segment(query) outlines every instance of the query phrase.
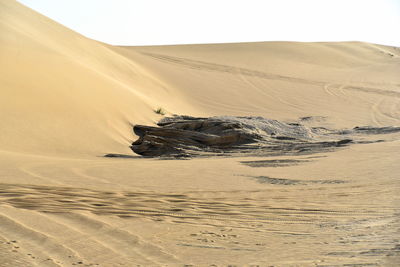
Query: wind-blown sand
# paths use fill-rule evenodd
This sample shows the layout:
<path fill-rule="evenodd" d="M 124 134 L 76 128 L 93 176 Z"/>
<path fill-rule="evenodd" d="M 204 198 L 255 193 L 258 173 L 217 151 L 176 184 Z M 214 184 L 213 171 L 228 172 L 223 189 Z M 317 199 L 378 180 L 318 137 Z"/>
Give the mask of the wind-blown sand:
<path fill-rule="evenodd" d="M 377 143 L 355 144 L 332 151 L 313 154 L 260 157 L 208 157 L 183 160 L 144 158 L 133 154 L 129 147 L 136 138 L 131 127 L 136 124 L 153 125 L 164 116 L 153 112 L 158 108 L 167 111 L 166 115 L 181 114 L 196 116 L 258 116 L 288 122 L 301 122 L 311 127 L 325 127 L 331 129 L 349 129 L 357 126 L 400 127 L 400 48 L 358 42 L 324 43 L 277 42 L 141 47 L 116 47 L 88 39 L 13 1 L 0 1 L 0 266 L 213 266 L 242 265 L 277 266 L 395 266 L 400 260 L 400 134 L 392 133 L 381 136 L 362 136 L 362 140 L 385 140 Z M 126 158 L 104 158 L 109 153 L 134 156 Z"/>

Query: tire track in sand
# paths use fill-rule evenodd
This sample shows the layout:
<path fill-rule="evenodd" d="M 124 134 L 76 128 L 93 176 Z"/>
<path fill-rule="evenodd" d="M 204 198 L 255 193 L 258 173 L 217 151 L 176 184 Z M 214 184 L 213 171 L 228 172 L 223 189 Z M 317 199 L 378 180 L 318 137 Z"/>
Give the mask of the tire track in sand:
<path fill-rule="evenodd" d="M 99 215 L 111 215 L 126 218 L 141 216 L 155 218 L 159 217 L 176 218 L 207 219 L 239 221 L 279 221 L 283 223 L 312 223 L 317 214 L 322 220 L 328 220 L 332 216 L 366 215 L 371 216 L 379 215 L 378 211 L 374 212 L 357 208 L 359 210 L 314 208 L 293 208 L 268 204 L 269 199 L 264 197 L 251 199 L 247 198 L 218 199 L 193 197 L 187 194 L 162 194 L 150 192 L 103 191 L 70 187 L 0 184 L 0 204 L 7 204 L 18 208 L 27 209 L 50 213 L 65 213 L 77 211 L 87 211 Z"/>

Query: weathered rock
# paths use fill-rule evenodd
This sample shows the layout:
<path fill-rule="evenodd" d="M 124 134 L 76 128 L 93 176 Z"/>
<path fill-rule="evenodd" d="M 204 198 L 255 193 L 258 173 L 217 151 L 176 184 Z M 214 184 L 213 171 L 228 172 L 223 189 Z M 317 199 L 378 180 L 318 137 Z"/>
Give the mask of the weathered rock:
<path fill-rule="evenodd" d="M 331 148 L 345 145 L 353 140 L 347 139 L 335 141 L 326 141 L 319 129 L 315 130 L 298 123 L 289 124 L 260 117 L 233 117 L 229 116 L 205 118 L 198 118 L 187 116 L 173 116 L 175 117 L 165 118 L 158 123 L 158 127 L 139 125 L 134 126 L 134 132 L 139 136 L 138 140 L 132 143 L 131 149 L 138 154 L 151 157 L 158 156 L 176 156 L 174 157 L 201 155 L 205 154 L 262 153 L 267 153 L 271 154 L 276 153 L 282 154 L 287 153 L 313 153 Z"/>
<path fill-rule="evenodd" d="M 249 131 L 244 131 L 242 126 L 237 122 L 214 119 L 193 118 L 179 120 L 163 121 L 159 123 L 160 127 L 154 127 L 139 125 L 134 126 L 134 131 L 140 138 L 131 145 L 133 151 L 141 155 L 147 156 L 178 155 L 193 154 L 193 152 L 210 151 L 216 152 L 219 150 L 241 144 L 253 143 L 260 138 L 257 134 Z"/>

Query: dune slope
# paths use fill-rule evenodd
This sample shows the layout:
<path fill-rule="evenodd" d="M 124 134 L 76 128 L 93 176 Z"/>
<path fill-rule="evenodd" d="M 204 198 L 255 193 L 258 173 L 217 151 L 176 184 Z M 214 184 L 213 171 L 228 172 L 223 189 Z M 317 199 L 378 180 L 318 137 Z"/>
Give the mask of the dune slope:
<path fill-rule="evenodd" d="M 342 127 L 358 124 L 375 125 L 397 124 L 398 118 L 381 110 L 383 105 L 389 105 L 394 108 L 399 97 L 399 74 L 400 50 L 397 48 L 357 42 L 335 43 L 264 42 L 258 43 L 224 44 L 140 47 L 120 48 L 122 53 L 151 68 L 160 77 L 169 82 L 186 94 L 190 102 L 205 114 L 218 115 L 261 115 L 278 119 L 295 119 L 301 116 L 317 115 L 329 117 L 332 123 Z"/>
<path fill-rule="evenodd" d="M 167 100 L 170 105 L 179 105 L 179 92 L 169 91 L 160 80 L 150 75 L 143 67 L 116 53 L 106 45 L 86 38 L 13 1 L 1 1 L 0 12 L 1 93 L 1 128 L 3 133 L 0 138 L 1 149 L 35 153 L 94 154 L 113 149 L 121 151 L 131 137 L 129 123 L 138 122 L 151 122 L 155 117 L 152 111 Z"/>

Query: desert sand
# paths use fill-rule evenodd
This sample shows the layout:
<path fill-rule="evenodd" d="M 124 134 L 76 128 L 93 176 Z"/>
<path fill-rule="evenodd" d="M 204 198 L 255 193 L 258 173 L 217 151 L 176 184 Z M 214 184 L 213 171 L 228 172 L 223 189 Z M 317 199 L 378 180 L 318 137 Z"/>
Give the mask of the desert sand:
<path fill-rule="evenodd" d="M 360 42 L 316 43 L 274 42 L 136 47 L 113 46 L 86 38 L 16 2 L 0 0 L 0 266 L 338 266 L 398 266 L 400 259 L 400 133 L 358 136 L 362 142 L 332 150 L 304 155 L 226 156 L 197 157 L 181 160 L 170 158 L 145 158 L 133 153 L 129 145 L 138 138 L 131 127 L 138 124 L 153 126 L 162 118 L 176 114 L 200 117 L 221 116 L 260 116 L 289 123 L 302 121 L 305 125 L 333 129 L 352 129 L 357 126 L 400 127 L 400 48 Z M 125 158 L 103 157 L 110 153 L 132 156 Z M 163 115 L 154 112 L 160 108 L 167 114 Z"/>

